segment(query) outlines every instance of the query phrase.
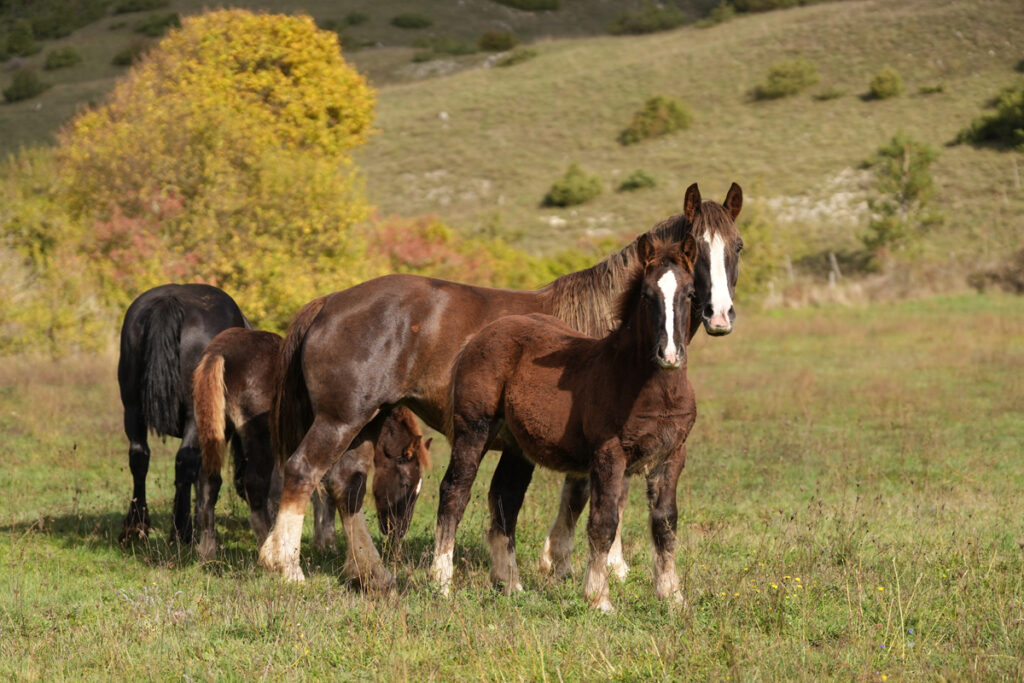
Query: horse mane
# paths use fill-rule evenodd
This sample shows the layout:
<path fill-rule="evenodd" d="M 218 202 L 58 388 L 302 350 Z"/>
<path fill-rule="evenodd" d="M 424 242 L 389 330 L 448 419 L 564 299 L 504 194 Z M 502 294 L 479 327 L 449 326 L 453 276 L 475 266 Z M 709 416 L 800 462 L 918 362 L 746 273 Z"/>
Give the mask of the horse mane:
<path fill-rule="evenodd" d="M 614 310 L 620 326 L 631 318 L 640 301 L 640 292 L 648 266 L 637 258 L 632 266 L 626 285 L 616 298 Z M 652 242 L 654 256 L 650 263 L 657 264 L 670 260 L 686 269 L 683 256 L 678 242 L 665 240 L 658 237 L 653 237 Z"/>
<path fill-rule="evenodd" d="M 573 328 L 590 336 L 603 337 L 616 327 L 621 319 L 619 298 L 633 278 L 638 264 L 637 249 L 638 238 L 592 267 L 559 277 L 541 290 L 549 296 L 552 304 L 552 314 Z M 732 240 L 736 230 L 727 210 L 720 204 L 711 200 L 703 202 L 692 223 L 682 214 L 673 215 L 656 224 L 648 234 L 664 243 L 680 243 L 689 233 L 699 240 L 706 235 L 710 238 L 717 234 Z"/>

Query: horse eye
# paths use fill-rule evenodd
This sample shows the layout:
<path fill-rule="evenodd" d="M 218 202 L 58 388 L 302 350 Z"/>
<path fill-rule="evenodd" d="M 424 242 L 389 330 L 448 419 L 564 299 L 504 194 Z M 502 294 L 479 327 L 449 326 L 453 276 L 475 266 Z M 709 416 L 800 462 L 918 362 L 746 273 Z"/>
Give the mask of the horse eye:
<path fill-rule="evenodd" d="M 744 246 L 742 240 L 739 240 L 736 247 L 736 252 L 737 254 L 741 252 L 743 250 Z"/>

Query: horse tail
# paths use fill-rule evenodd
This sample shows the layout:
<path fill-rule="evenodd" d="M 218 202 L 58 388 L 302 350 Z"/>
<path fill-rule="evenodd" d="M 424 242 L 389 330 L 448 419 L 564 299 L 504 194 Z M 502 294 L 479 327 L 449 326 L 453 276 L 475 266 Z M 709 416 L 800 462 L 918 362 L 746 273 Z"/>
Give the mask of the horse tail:
<path fill-rule="evenodd" d="M 162 435 L 172 435 L 179 431 L 184 417 L 183 412 L 187 394 L 181 375 L 180 346 L 180 336 L 185 314 L 184 308 L 179 300 L 173 297 L 164 297 L 155 301 L 146 313 L 142 325 L 144 331 L 142 336 L 144 365 L 142 381 L 142 407 L 146 422 L 153 431 Z"/>
<path fill-rule="evenodd" d="M 226 391 L 224 376 L 225 359 L 223 355 L 206 353 L 202 358 L 193 376 L 193 394 L 195 417 L 204 471 L 211 475 L 221 473 L 226 447 L 225 433 L 226 427 L 225 413 Z"/>
<path fill-rule="evenodd" d="M 298 447 L 313 420 L 312 407 L 302 369 L 302 349 L 307 333 L 326 302 L 326 297 L 320 297 L 307 304 L 296 316 L 289 327 L 278 357 L 277 389 L 274 396 L 270 422 L 273 449 L 279 461 L 283 463 Z"/>

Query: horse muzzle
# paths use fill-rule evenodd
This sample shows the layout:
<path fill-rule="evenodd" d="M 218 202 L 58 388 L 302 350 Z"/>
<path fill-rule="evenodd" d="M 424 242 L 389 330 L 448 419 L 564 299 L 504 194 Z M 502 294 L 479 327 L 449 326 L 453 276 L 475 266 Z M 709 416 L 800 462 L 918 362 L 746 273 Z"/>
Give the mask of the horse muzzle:
<path fill-rule="evenodd" d="M 703 320 L 706 332 L 712 336 L 723 336 L 729 334 L 733 328 L 733 322 L 735 318 L 735 309 L 731 307 L 728 313 L 719 313 L 709 316 L 704 315 Z"/>

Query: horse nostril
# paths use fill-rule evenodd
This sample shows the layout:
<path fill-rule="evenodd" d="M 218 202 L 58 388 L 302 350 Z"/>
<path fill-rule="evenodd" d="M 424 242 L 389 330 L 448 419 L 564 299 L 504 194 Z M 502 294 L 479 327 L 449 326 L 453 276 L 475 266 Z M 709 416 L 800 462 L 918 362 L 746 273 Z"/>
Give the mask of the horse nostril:
<path fill-rule="evenodd" d="M 714 312 L 713 306 L 709 303 L 704 306 L 702 314 L 705 319 L 709 319 L 713 316 Z"/>

